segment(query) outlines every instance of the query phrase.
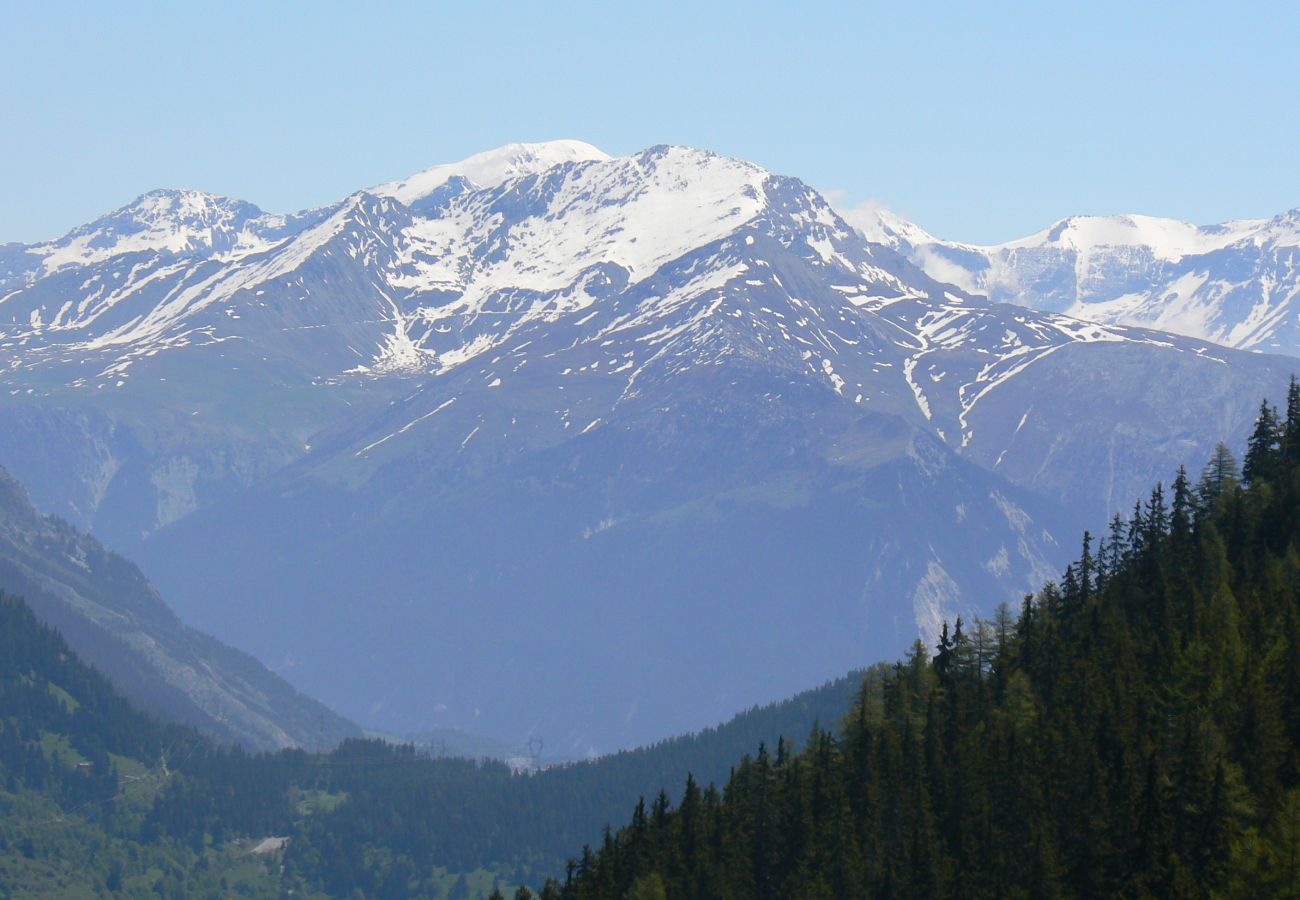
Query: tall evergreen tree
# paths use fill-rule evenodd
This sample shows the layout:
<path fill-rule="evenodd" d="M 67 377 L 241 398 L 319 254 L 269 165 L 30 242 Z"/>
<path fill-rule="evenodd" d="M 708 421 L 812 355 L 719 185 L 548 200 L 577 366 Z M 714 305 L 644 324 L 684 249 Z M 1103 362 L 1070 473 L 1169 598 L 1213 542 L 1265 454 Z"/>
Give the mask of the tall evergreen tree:
<path fill-rule="evenodd" d="M 1269 481 L 1275 478 L 1281 462 L 1280 447 L 1282 428 L 1276 409 L 1265 400 L 1261 404 L 1254 429 L 1248 441 L 1247 450 L 1242 470 L 1243 479 L 1248 485 L 1263 481 Z"/>
<path fill-rule="evenodd" d="M 1282 426 L 1281 443 L 1281 454 L 1287 464 L 1294 465 L 1300 462 L 1300 382 L 1292 374 L 1288 388 L 1286 406 L 1285 420 Z"/>
<path fill-rule="evenodd" d="M 1225 443 L 1219 442 L 1215 447 L 1213 453 L 1203 469 L 1197 487 L 1197 496 L 1203 509 L 1211 510 L 1218 498 L 1239 486 L 1241 476 L 1237 462 L 1230 449 Z"/>

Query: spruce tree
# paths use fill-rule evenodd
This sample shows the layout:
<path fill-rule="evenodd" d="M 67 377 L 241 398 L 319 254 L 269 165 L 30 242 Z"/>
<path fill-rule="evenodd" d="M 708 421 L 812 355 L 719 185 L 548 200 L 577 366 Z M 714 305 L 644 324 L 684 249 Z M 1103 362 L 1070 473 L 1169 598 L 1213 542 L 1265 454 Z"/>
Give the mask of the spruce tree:
<path fill-rule="evenodd" d="M 1281 428 L 1276 410 L 1265 399 L 1261 405 L 1254 429 L 1248 441 L 1247 450 L 1242 471 L 1243 480 L 1249 485 L 1275 479 L 1280 463 L 1280 452 Z"/>
<path fill-rule="evenodd" d="M 1202 511 L 1211 511 L 1218 498 L 1239 486 L 1241 474 L 1237 462 L 1230 449 L 1225 443 L 1219 442 L 1215 447 L 1210 459 L 1202 470 L 1201 478 L 1197 486 L 1197 495 Z"/>
<path fill-rule="evenodd" d="M 1286 419 L 1282 425 L 1281 448 L 1283 458 L 1289 464 L 1300 463 L 1300 386 L 1294 373 L 1289 382 L 1286 405 Z"/>

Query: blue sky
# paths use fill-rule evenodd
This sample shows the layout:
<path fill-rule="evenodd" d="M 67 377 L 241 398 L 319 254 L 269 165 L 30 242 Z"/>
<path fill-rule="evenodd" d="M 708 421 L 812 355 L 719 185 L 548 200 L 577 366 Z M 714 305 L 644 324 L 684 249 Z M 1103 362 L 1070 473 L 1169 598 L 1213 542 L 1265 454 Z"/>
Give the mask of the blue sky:
<path fill-rule="evenodd" d="M 510 141 L 577 137 L 619 154 L 659 143 L 683 143 L 741 156 L 835 193 L 845 204 L 879 201 L 943 237 L 987 243 L 1019 237 L 1072 213 L 1142 212 L 1207 222 L 1268 215 L 1300 205 L 1300 3 L 821 3 L 802 10 L 792 3 L 384 3 L 73 4 L 9 2 L 0 39 L 0 88 L 5 120 L 0 148 L 0 241 L 49 238 L 155 187 L 193 187 L 240 197 L 273 211 L 295 210 Z"/>

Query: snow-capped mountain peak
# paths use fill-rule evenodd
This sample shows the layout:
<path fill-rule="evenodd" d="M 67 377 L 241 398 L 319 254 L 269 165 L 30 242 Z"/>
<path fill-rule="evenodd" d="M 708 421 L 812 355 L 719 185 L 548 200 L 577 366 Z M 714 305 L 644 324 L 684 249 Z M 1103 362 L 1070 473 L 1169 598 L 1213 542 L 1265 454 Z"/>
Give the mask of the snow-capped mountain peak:
<path fill-rule="evenodd" d="M 591 144 L 575 140 L 557 140 L 537 143 L 514 143 L 473 155 L 458 162 L 436 165 L 411 176 L 377 186 L 370 191 L 376 195 L 389 196 L 409 205 L 427 196 L 457 176 L 480 188 L 495 187 L 513 178 L 538 173 L 567 162 L 604 161 L 611 157 Z"/>
<path fill-rule="evenodd" d="M 39 259 L 44 275 L 71 266 L 84 266 L 129 253 L 144 252 L 178 253 L 233 250 L 242 243 L 247 250 L 260 243 L 252 234 L 243 234 L 254 221 L 278 217 L 267 217 L 258 207 L 246 202 L 200 191 L 164 189 L 148 192 L 116 210 L 59 238 L 30 248 L 30 252 Z"/>
<path fill-rule="evenodd" d="M 1257 244 L 1262 246 L 1283 247 L 1295 247 L 1300 246 L 1300 208 L 1295 208 L 1279 215 L 1261 225 L 1255 232 L 1253 236 Z"/>
<path fill-rule="evenodd" d="M 508 290 L 554 290 L 570 285 L 580 272 L 600 263 L 617 265 L 635 280 L 646 276 L 664 262 L 729 233 L 763 208 L 761 187 L 770 174 L 756 165 L 702 151 L 678 147 L 655 147 L 637 155 L 603 160 L 589 167 L 558 170 L 544 183 L 518 182 L 476 194 L 415 231 L 433 266 L 402 285 L 413 290 L 444 283 L 442 274 L 450 264 L 467 273 L 462 283 L 472 296 Z M 466 253 L 483 258 L 470 271 L 460 262 Z"/>
<path fill-rule="evenodd" d="M 1233 244 L 1249 236 L 1266 224 L 1265 220 L 1241 220 L 1213 226 L 1199 226 L 1176 219 L 1133 214 L 1106 216 L 1073 216 L 1059 221 L 1049 228 L 1022 239 L 1011 241 L 986 250 L 1032 248 L 1048 246 L 1082 252 L 1114 247 L 1147 248 L 1155 259 L 1177 260 L 1189 255 L 1207 253 Z"/>
<path fill-rule="evenodd" d="M 918 225 L 906 219 L 883 206 L 875 203 L 867 203 L 850 208 L 837 210 L 842 217 L 869 241 L 896 250 L 904 250 L 908 247 L 926 245 L 936 241 L 935 237 Z"/>
<path fill-rule="evenodd" d="M 804 182 L 707 151 L 664 145 L 614 159 L 576 142 L 506 148 L 289 217 L 269 216 L 246 204 L 187 192 L 156 192 L 47 246 L 0 246 L 0 457 L 55 509 L 149 555 L 204 624 L 246 637 L 262 658 L 301 659 L 300 682 L 358 715 L 403 708 L 384 727 L 543 720 L 568 735 L 599 727 L 603 742 L 629 740 L 627 709 L 640 701 L 639 736 L 696 726 L 713 714 L 704 702 L 683 714 L 680 689 L 724 657 L 737 684 L 835 633 L 839 643 L 812 663 L 840 669 L 993 598 L 1020 595 L 1055 569 L 1058 502 L 1096 520 L 1224 436 L 1240 436 L 1267 386 L 1284 382 L 1276 360 L 1146 331 L 1099 325 L 985 302 L 919 271 L 907 248 L 930 235 L 881 213 L 894 251 L 864 239 Z M 968 248 L 931 242 L 974 278 L 1038 255 L 1042 269 L 1076 286 L 1078 250 L 1045 244 L 991 260 Z M 677 637 L 683 620 L 699 643 L 662 669 L 625 665 L 627 655 Z M 574 649 L 600 648 L 583 673 L 526 661 L 575 658 Z M 781 666 L 770 694 L 827 672 Z M 604 693 L 587 713 L 561 701 L 595 685 Z M 1059 235 L 1108 256 L 1074 223 Z M 519 665 L 482 675 L 484 652 Z M 377 677 L 372 660 L 381 654 L 401 677 Z M 721 658 L 716 635 L 735 636 Z"/>
<path fill-rule="evenodd" d="M 259 208 L 243 201 L 203 191 L 187 189 L 157 189 L 144 194 L 109 216 L 120 219 L 130 218 L 143 227 L 165 223 L 201 225 L 217 225 L 242 217 L 252 218 L 263 214 Z"/>
<path fill-rule="evenodd" d="M 844 216 L 866 239 L 895 248 L 935 279 L 992 299 L 1102 323 L 1152 327 L 1233 347 L 1300 355 L 1300 212 L 1293 210 L 1268 219 L 1244 219 L 1204 227 L 1175 219 L 1141 215 L 1073 216 L 1026 237 L 989 247 L 939 239 L 886 210 L 846 210 Z"/>

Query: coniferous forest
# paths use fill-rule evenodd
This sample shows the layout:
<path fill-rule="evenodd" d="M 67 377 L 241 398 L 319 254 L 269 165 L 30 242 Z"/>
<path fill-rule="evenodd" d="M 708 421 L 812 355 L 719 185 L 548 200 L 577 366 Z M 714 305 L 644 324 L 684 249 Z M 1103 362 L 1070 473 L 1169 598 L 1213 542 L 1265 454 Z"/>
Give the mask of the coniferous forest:
<path fill-rule="evenodd" d="M 1059 581 L 989 621 L 953 624 L 933 649 L 918 643 L 882 682 L 865 687 L 839 730 L 815 732 L 798 755 L 767 747 L 740 762 L 720 790 L 689 781 L 675 809 L 663 798 L 637 806 L 629 823 L 572 864 L 568 883 L 548 885 L 547 895 L 569 898 L 1125 897 L 1297 897 L 1300 890 L 1300 393 L 1293 379 L 1283 417 L 1265 402 L 1240 469 L 1222 444 L 1196 481 L 1180 470 L 1169 489 L 1158 486 L 1126 519 L 1116 517 L 1100 540 L 1085 534 L 1079 556 Z"/>
<path fill-rule="evenodd" d="M 951 623 L 934 648 L 917 641 L 902 661 L 857 674 L 858 694 L 832 684 L 794 704 L 752 711 L 725 729 L 588 764 L 521 776 L 500 764 L 434 759 L 377 741 L 349 741 L 331 753 L 247 754 L 135 711 L 16 598 L 0 598 L 0 884 L 15 896 L 268 896 L 465 897 L 487 894 L 551 898 L 1158 897 L 1300 897 L 1300 389 L 1293 380 L 1283 415 L 1264 403 L 1241 465 L 1222 444 L 1195 479 L 1183 470 L 1098 537 L 1084 534 L 1078 558 L 1056 583 L 985 621 Z M 666 788 L 637 802 L 628 823 L 563 866 L 562 858 L 612 803 L 656 783 Z M 727 772 L 726 748 L 810 718 L 832 721 L 849 706 L 838 727 L 758 746 Z M 251 849 L 272 835 L 289 839 L 265 855 Z M 685 764 L 702 777 L 666 784 Z"/>

